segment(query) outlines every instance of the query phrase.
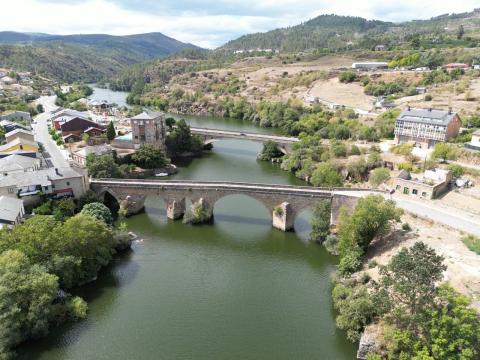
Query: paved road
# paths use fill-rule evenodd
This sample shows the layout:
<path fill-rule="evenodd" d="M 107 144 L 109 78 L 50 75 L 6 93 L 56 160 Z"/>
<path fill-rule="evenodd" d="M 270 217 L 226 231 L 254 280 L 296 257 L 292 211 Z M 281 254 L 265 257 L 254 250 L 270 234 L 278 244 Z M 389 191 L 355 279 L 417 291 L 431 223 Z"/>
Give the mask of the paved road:
<path fill-rule="evenodd" d="M 62 152 L 52 139 L 48 131 L 47 120 L 50 116 L 51 112 L 57 108 L 54 103 L 55 99 L 55 96 L 42 96 L 36 101 L 44 106 L 45 112 L 39 115 L 35 119 L 35 124 L 32 124 L 36 141 L 42 143 L 45 151 L 50 157 L 46 159 L 47 163 L 53 167 L 60 168 L 69 167 L 69 163 L 65 158 Z"/>
<path fill-rule="evenodd" d="M 384 194 L 384 198 L 394 200 L 398 206 L 408 212 L 424 218 L 430 219 L 437 223 L 445 225 L 458 230 L 480 236 L 480 218 L 474 215 L 455 208 L 449 209 L 443 209 L 430 202 L 426 202 L 408 198 L 402 195 L 394 194 L 393 196 L 389 194 Z M 365 196 L 366 193 L 356 192 L 342 193 L 341 191 L 337 191 L 338 194 L 354 196 L 358 197 Z"/>

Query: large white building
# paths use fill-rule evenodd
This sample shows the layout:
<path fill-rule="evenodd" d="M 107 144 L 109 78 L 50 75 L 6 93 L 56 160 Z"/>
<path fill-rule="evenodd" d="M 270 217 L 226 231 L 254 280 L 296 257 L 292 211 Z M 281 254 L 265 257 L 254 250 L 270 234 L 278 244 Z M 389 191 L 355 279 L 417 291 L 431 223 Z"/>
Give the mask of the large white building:
<path fill-rule="evenodd" d="M 433 148 L 436 143 L 443 142 L 458 135 L 461 123 L 458 114 L 451 111 L 447 111 L 431 109 L 415 109 L 409 107 L 403 111 L 397 119 L 395 125 L 395 144 L 410 143 L 418 147 L 425 149 Z"/>

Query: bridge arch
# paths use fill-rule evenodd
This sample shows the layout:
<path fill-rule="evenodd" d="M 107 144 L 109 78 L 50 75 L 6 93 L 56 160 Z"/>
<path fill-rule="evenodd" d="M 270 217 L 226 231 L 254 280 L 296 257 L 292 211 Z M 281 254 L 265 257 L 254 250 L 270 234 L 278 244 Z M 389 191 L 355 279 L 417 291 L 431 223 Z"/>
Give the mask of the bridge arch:
<path fill-rule="evenodd" d="M 98 194 L 99 199 L 102 203 L 108 207 L 114 216 L 115 217 L 117 216 L 121 205 L 121 200 L 120 198 L 114 191 L 107 187 L 104 187 Z"/>

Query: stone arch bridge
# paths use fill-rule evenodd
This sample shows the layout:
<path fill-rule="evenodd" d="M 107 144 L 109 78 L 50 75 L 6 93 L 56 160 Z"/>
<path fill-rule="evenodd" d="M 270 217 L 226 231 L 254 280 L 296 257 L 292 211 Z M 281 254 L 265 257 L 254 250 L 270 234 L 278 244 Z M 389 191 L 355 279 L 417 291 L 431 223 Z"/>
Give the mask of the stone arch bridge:
<path fill-rule="evenodd" d="M 312 206 L 320 199 L 328 199 L 331 203 L 331 220 L 333 225 L 336 221 L 341 207 L 346 206 L 350 208 L 354 207 L 360 197 L 380 192 L 376 191 L 344 188 L 322 188 L 312 187 L 232 182 L 212 182 L 173 180 L 164 181 L 160 180 L 101 179 L 92 179 L 89 186 L 103 200 L 107 193 L 116 199 L 121 207 L 127 211 L 127 215 L 132 215 L 142 211 L 144 206 L 144 201 L 147 196 L 157 196 L 163 199 L 167 205 L 167 217 L 174 220 L 182 218 L 186 210 L 186 199 L 190 199 L 194 203 L 201 205 L 204 210 L 213 216 L 213 207 L 218 200 L 225 196 L 241 194 L 254 198 L 263 204 L 272 214 L 272 226 L 285 232 L 292 230 L 296 216 L 303 210 Z"/>

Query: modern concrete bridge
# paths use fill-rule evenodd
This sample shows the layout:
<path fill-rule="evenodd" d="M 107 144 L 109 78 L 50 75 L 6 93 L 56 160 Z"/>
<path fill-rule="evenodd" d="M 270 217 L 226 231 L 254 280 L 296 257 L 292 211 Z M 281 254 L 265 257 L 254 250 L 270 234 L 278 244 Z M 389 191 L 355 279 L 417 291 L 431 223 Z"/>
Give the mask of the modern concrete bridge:
<path fill-rule="evenodd" d="M 210 143 L 216 140 L 224 138 L 229 138 L 249 140 L 263 142 L 269 141 L 273 141 L 278 144 L 280 150 L 285 153 L 290 149 L 292 144 L 299 141 L 299 139 L 294 137 L 289 137 L 274 135 L 270 135 L 255 133 L 250 133 L 238 131 L 221 130 L 217 129 L 205 128 L 201 128 L 191 127 L 190 129 L 192 134 L 196 134 L 202 136 L 205 140 L 206 143 Z"/>
<path fill-rule="evenodd" d="M 303 210 L 312 206 L 320 199 L 328 199 L 331 203 L 331 221 L 335 223 L 341 207 L 345 206 L 352 208 L 357 202 L 359 197 L 381 192 L 376 191 L 345 188 L 322 188 L 312 187 L 231 182 L 211 182 L 172 180 L 167 181 L 159 180 L 96 179 L 90 181 L 90 187 L 103 199 L 107 193 L 118 201 L 121 207 L 127 210 L 127 214 L 131 215 L 143 211 L 144 201 L 147 196 L 157 196 L 163 199 L 167 205 L 167 218 L 176 219 L 182 218 L 186 210 L 186 199 L 190 199 L 193 203 L 200 204 L 206 213 L 213 214 L 213 207 L 218 200 L 226 196 L 241 194 L 249 196 L 261 202 L 272 213 L 272 225 L 283 231 L 292 230 L 296 216 Z"/>

